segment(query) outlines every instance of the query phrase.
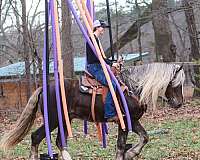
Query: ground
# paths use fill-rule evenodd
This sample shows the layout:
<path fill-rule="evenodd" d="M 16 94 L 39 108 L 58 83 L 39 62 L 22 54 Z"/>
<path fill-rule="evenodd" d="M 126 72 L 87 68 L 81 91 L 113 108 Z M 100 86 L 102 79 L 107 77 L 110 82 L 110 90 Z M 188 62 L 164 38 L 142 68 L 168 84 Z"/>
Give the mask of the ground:
<path fill-rule="evenodd" d="M 200 116 L 200 100 L 194 99 L 187 102 L 181 109 L 177 110 L 170 109 L 166 107 L 164 108 L 159 108 L 155 113 L 148 112 L 144 115 L 141 121 L 145 128 L 148 132 L 150 136 L 150 141 L 144 148 L 142 152 L 136 159 L 139 160 L 196 160 L 200 159 L 200 122 L 199 124 Z M 73 124 L 73 128 L 74 138 L 68 140 L 68 148 L 69 152 L 74 159 L 82 159 L 86 160 L 91 159 L 97 159 L 101 160 L 114 159 L 117 134 L 117 126 L 113 124 L 109 124 L 109 134 L 107 140 L 108 145 L 106 149 L 103 149 L 97 139 L 95 129 L 93 124 L 89 124 L 89 134 L 85 137 L 83 133 L 82 122 L 83 121 L 75 120 Z M 5 160 L 26 160 L 28 156 L 29 152 L 30 142 L 30 134 L 14 149 L 9 152 L 3 153 L 0 150 L 0 159 Z M 22 111 L 17 111 L 13 109 L 7 109 L 5 110 L 0 110 L 0 138 L 2 137 L 3 133 L 13 127 L 14 123 L 19 116 Z M 136 135 L 130 132 L 128 139 L 128 143 L 131 143 L 132 141 L 136 142 L 138 139 Z M 41 124 L 42 120 L 41 116 L 39 114 L 32 130 L 34 130 Z M 43 141 L 40 147 L 40 153 L 44 153 L 47 151 L 45 141 Z M 53 147 L 56 144 L 53 140 Z M 57 151 L 55 146 L 53 150 Z M 55 131 L 53 135 L 55 138 Z"/>

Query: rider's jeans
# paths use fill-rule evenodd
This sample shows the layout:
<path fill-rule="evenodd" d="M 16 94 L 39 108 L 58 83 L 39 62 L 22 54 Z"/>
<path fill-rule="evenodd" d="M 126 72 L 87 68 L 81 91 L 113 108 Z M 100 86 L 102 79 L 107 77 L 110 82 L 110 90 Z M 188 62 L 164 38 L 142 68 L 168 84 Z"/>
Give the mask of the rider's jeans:
<path fill-rule="evenodd" d="M 88 64 L 87 67 L 88 72 L 92 74 L 95 78 L 95 79 L 101 83 L 106 86 L 108 86 L 108 84 L 102 68 L 100 64 Z M 116 110 L 114 106 L 114 104 L 110 90 L 109 90 L 107 94 L 105 104 L 105 106 L 104 110 L 105 108 L 104 118 L 110 118 L 115 116 L 116 114 Z M 116 83 L 112 80 L 111 81 L 114 89 L 116 92 L 117 85 L 116 87 Z"/>

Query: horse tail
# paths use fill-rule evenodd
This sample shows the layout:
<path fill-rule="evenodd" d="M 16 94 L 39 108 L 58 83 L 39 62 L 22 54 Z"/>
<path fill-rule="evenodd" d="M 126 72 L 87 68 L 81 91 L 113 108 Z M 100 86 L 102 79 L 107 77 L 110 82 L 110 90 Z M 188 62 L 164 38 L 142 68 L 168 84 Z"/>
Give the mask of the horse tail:
<path fill-rule="evenodd" d="M 0 142 L 0 148 L 4 150 L 5 151 L 10 148 L 13 147 L 23 140 L 23 138 L 27 135 L 31 128 L 34 122 L 36 115 L 36 113 L 38 109 L 38 104 L 39 96 L 42 91 L 42 87 L 40 87 L 33 93 L 28 102 L 26 106 L 16 124 L 15 127 L 2 137 L 2 139 Z"/>

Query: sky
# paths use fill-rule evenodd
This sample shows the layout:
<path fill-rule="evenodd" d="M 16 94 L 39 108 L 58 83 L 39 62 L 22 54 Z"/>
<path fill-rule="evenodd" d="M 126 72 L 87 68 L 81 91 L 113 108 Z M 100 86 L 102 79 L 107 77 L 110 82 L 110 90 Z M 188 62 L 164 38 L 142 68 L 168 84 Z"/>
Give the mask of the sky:
<path fill-rule="evenodd" d="M 31 0 L 31 1 L 30 0 L 28 4 L 27 2 L 27 11 L 28 13 L 30 9 L 30 15 L 31 15 L 33 14 L 36 7 L 36 4 L 38 4 L 39 0 Z M 45 6 L 45 2 L 46 1 L 42 0 L 40 2 L 40 4 L 38 8 L 39 11 L 44 11 Z M 106 0 L 94 0 L 95 5 L 99 5 L 97 4 L 102 3 L 105 2 L 106 4 Z M 117 0 L 117 1 L 120 5 L 124 5 L 126 0 Z M 114 0 L 109 0 L 109 2 L 110 4 L 114 2 Z M 43 21 L 43 17 L 42 19 L 43 16 L 38 17 L 40 18 L 40 21 Z M 34 3 L 34 5 L 31 5 L 31 2 L 35 2 Z"/>
<path fill-rule="evenodd" d="M 35 11 L 35 9 L 39 1 L 39 0 L 30 0 L 25 2 L 27 2 L 26 6 L 27 4 L 27 13 L 29 13 L 29 20 L 31 20 L 31 14 L 32 16 Z M 44 0 L 40 0 L 40 6 L 39 4 L 38 11 L 44 11 L 45 5 L 44 3 L 46 2 Z M 43 15 L 38 16 L 40 17 L 37 17 L 36 23 L 40 23 L 38 22 L 42 23 L 44 20 L 44 12 Z M 13 24 L 11 23 L 11 19 L 15 20 L 13 19 L 16 17 L 12 16 L 9 18 L 7 18 L 7 20 L 5 24 L 3 25 L 5 26 Z M 106 3 L 106 0 L 94 0 L 95 5 L 98 5 L 101 1 L 101 3 L 104 2 Z M 127 0 L 117 0 L 118 4 L 121 5 L 125 5 L 126 1 Z M 116 0 L 109 0 L 109 3 L 111 4 Z"/>
<path fill-rule="evenodd" d="M 106 3 L 106 0 L 94 0 L 95 5 L 98 5 L 100 3 L 104 3 L 102 2 Z M 44 2 L 46 1 L 42 0 L 40 3 L 40 5 L 39 9 L 42 10 L 43 10 L 44 6 Z M 117 0 L 117 1 L 120 5 L 124 5 L 126 1 L 127 0 Z M 31 2 L 27 3 L 27 8 L 28 10 L 31 6 L 31 3 L 29 3 Z M 109 0 L 109 3 L 112 3 L 116 0 Z M 34 3 L 37 4 L 39 0 L 34 0 Z"/>

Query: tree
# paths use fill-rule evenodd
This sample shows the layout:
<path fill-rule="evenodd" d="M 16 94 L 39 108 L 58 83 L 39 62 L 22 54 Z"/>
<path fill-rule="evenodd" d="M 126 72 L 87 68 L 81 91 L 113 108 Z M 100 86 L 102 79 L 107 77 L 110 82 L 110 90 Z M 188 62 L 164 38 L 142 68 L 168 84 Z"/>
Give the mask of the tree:
<path fill-rule="evenodd" d="M 0 0 L 0 21 L 1 23 L 1 18 L 2 6 L 2 0 Z"/>
<path fill-rule="evenodd" d="M 140 61 L 142 61 L 142 49 L 141 34 L 141 27 L 139 26 L 141 26 L 139 22 L 140 21 L 137 21 L 138 31 L 138 39 L 137 37 L 139 49 Z M 141 15 L 141 11 L 140 7 L 138 3 L 138 0 L 135 0 L 135 4 L 137 12 L 138 13 L 137 17 L 138 19 Z"/>
<path fill-rule="evenodd" d="M 30 97 L 32 88 L 31 90 L 31 81 L 30 64 L 29 54 L 28 43 L 28 28 L 26 14 L 26 2 L 25 0 L 21 0 L 22 12 L 22 25 L 23 33 L 22 31 L 23 37 L 23 55 L 25 63 L 25 67 L 27 84 L 27 102 Z"/>
<path fill-rule="evenodd" d="M 70 11 L 66 4 L 66 2 L 67 1 L 63 0 L 61 2 L 62 8 L 61 6 L 62 12 L 62 52 L 63 62 L 65 63 L 64 68 L 64 76 L 68 78 L 72 78 L 74 74 L 74 70 L 73 53 L 72 39 L 71 30 L 72 20 Z"/>
<path fill-rule="evenodd" d="M 152 20 L 151 13 L 151 5 L 148 5 L 148 6 L 143 12 L 139 18 L 138 16 L 138 19 L 134 22 L 133 23 L 126 32 L 122 35 L 121 36 L 118 41 L 118 43 L 115 42 L 113 45 L 113 52 L 116 52 L 117 49 L 121 49 L 122 48 L 128 43 L 137 38 L 138 34 L 138 22 L 140 25 L 140 27 Z M 111 56 L 109 52 L 109 48 L 105 50 L 107 51 L 105 52 L 107 57 L 110 57 Z"/>
<path fill-rule="evenodd" d="M 190 60 L 199 61 L 200 59 L 199 45 L 198 36 L 195 20 L 193 9 L 192 4 L 191 6 L 191 1 L 187 0 L 183 0 L 183 5 L 185 9 L 185 14 L 187 26 L 189 34 L 190 43 L 191 47 L 190 52 L 191 50 L 190 56 Z M 193 67 L 195 75 L 194 76 L 194 85 L 199 89 L 195 90 L 195 93 L 193 93 L 197 96 L 200 96 L 200 70 L 198 66 L 195 66 Z"/>
<path fill-rule="evenodd" d="M 119 34 L 119 22 L 118 9 L 118 4 L 116 0 L 115 0 L 114 5 L 115 3 L 115 10 L 116 18 L 115 29 L 116 27 L 115 33 L 115 37 L 117 46 L 116 50 L 117 58 L 118 60 L 119 54 L 118 50 L 119 52 L 118 48 Z"/>
<path fill-rule="evenodd" d="M 182 27 L 180 30 L 180 26 L 178 25 L 177 24 L 175 18 L 175 14 L 172 13 L 174 12 L 170 13 L 170 16 L 173 24 L 175 28 L 176 33 L 177 32 L 180 43 L 180 47 L 181 49 L 179 53 L 179 55 L 177 52 L 177 57 L 179 58 L 178 60 L 182 62 L 189 61 L 188 55 L 187 53 L 186 44 L 184 38 L 184 33 L 187 34 L 184 32 L 182 35 L 181 30 L 182 28 L 183 31 Z"/>
<path fill-rule="evenodd" d="M 168 3 L 168 1 L 166 0 L 153 0 L 152 3 L 152 9 L 153 19 L 152 21 L 154 30 L 155 40 L 155 49 L 157 61 L 169 62 L 173 62 L 176 61 L 176 51 L 175 46 L 172 39 L 172 34 L 169 23 L 169 19 L 167 11 Z"/>
<path fill-rule="evenodd" d="M 140 21 L 138 20 L 142 15 L 141 16 L 142 11 L 140 5 L 144 5 L 142 4 L 146 1 L 142 2 L 143 1 L 139 2 L 137 1 L 139 0 L 127 0 L 127 3 L 131 6 L 133 6 L 130 8 L 134 8 L 130 11 L 135 15 L 135 17 L 137 24 L 138 31 L 137 36 L 138 47 L 140 58 L 141 61 L 142 59 L 142 50 L 141 35 L 141 28 Z"/>
<path fill-rule="evenodd" d="M 198 36 L 195 20 L 193 9 L 191 3 L 191 1 L 187 0 L 183 0 L 183 5 L 185 8 L 185 12 L 186 22 L 188 27 L 187 27 L 189 35 L 191 46 L 191 53 L 190 60 L 195 59 L 193 60 L 198 60 L 200 58 L 199 45 Z"/>

